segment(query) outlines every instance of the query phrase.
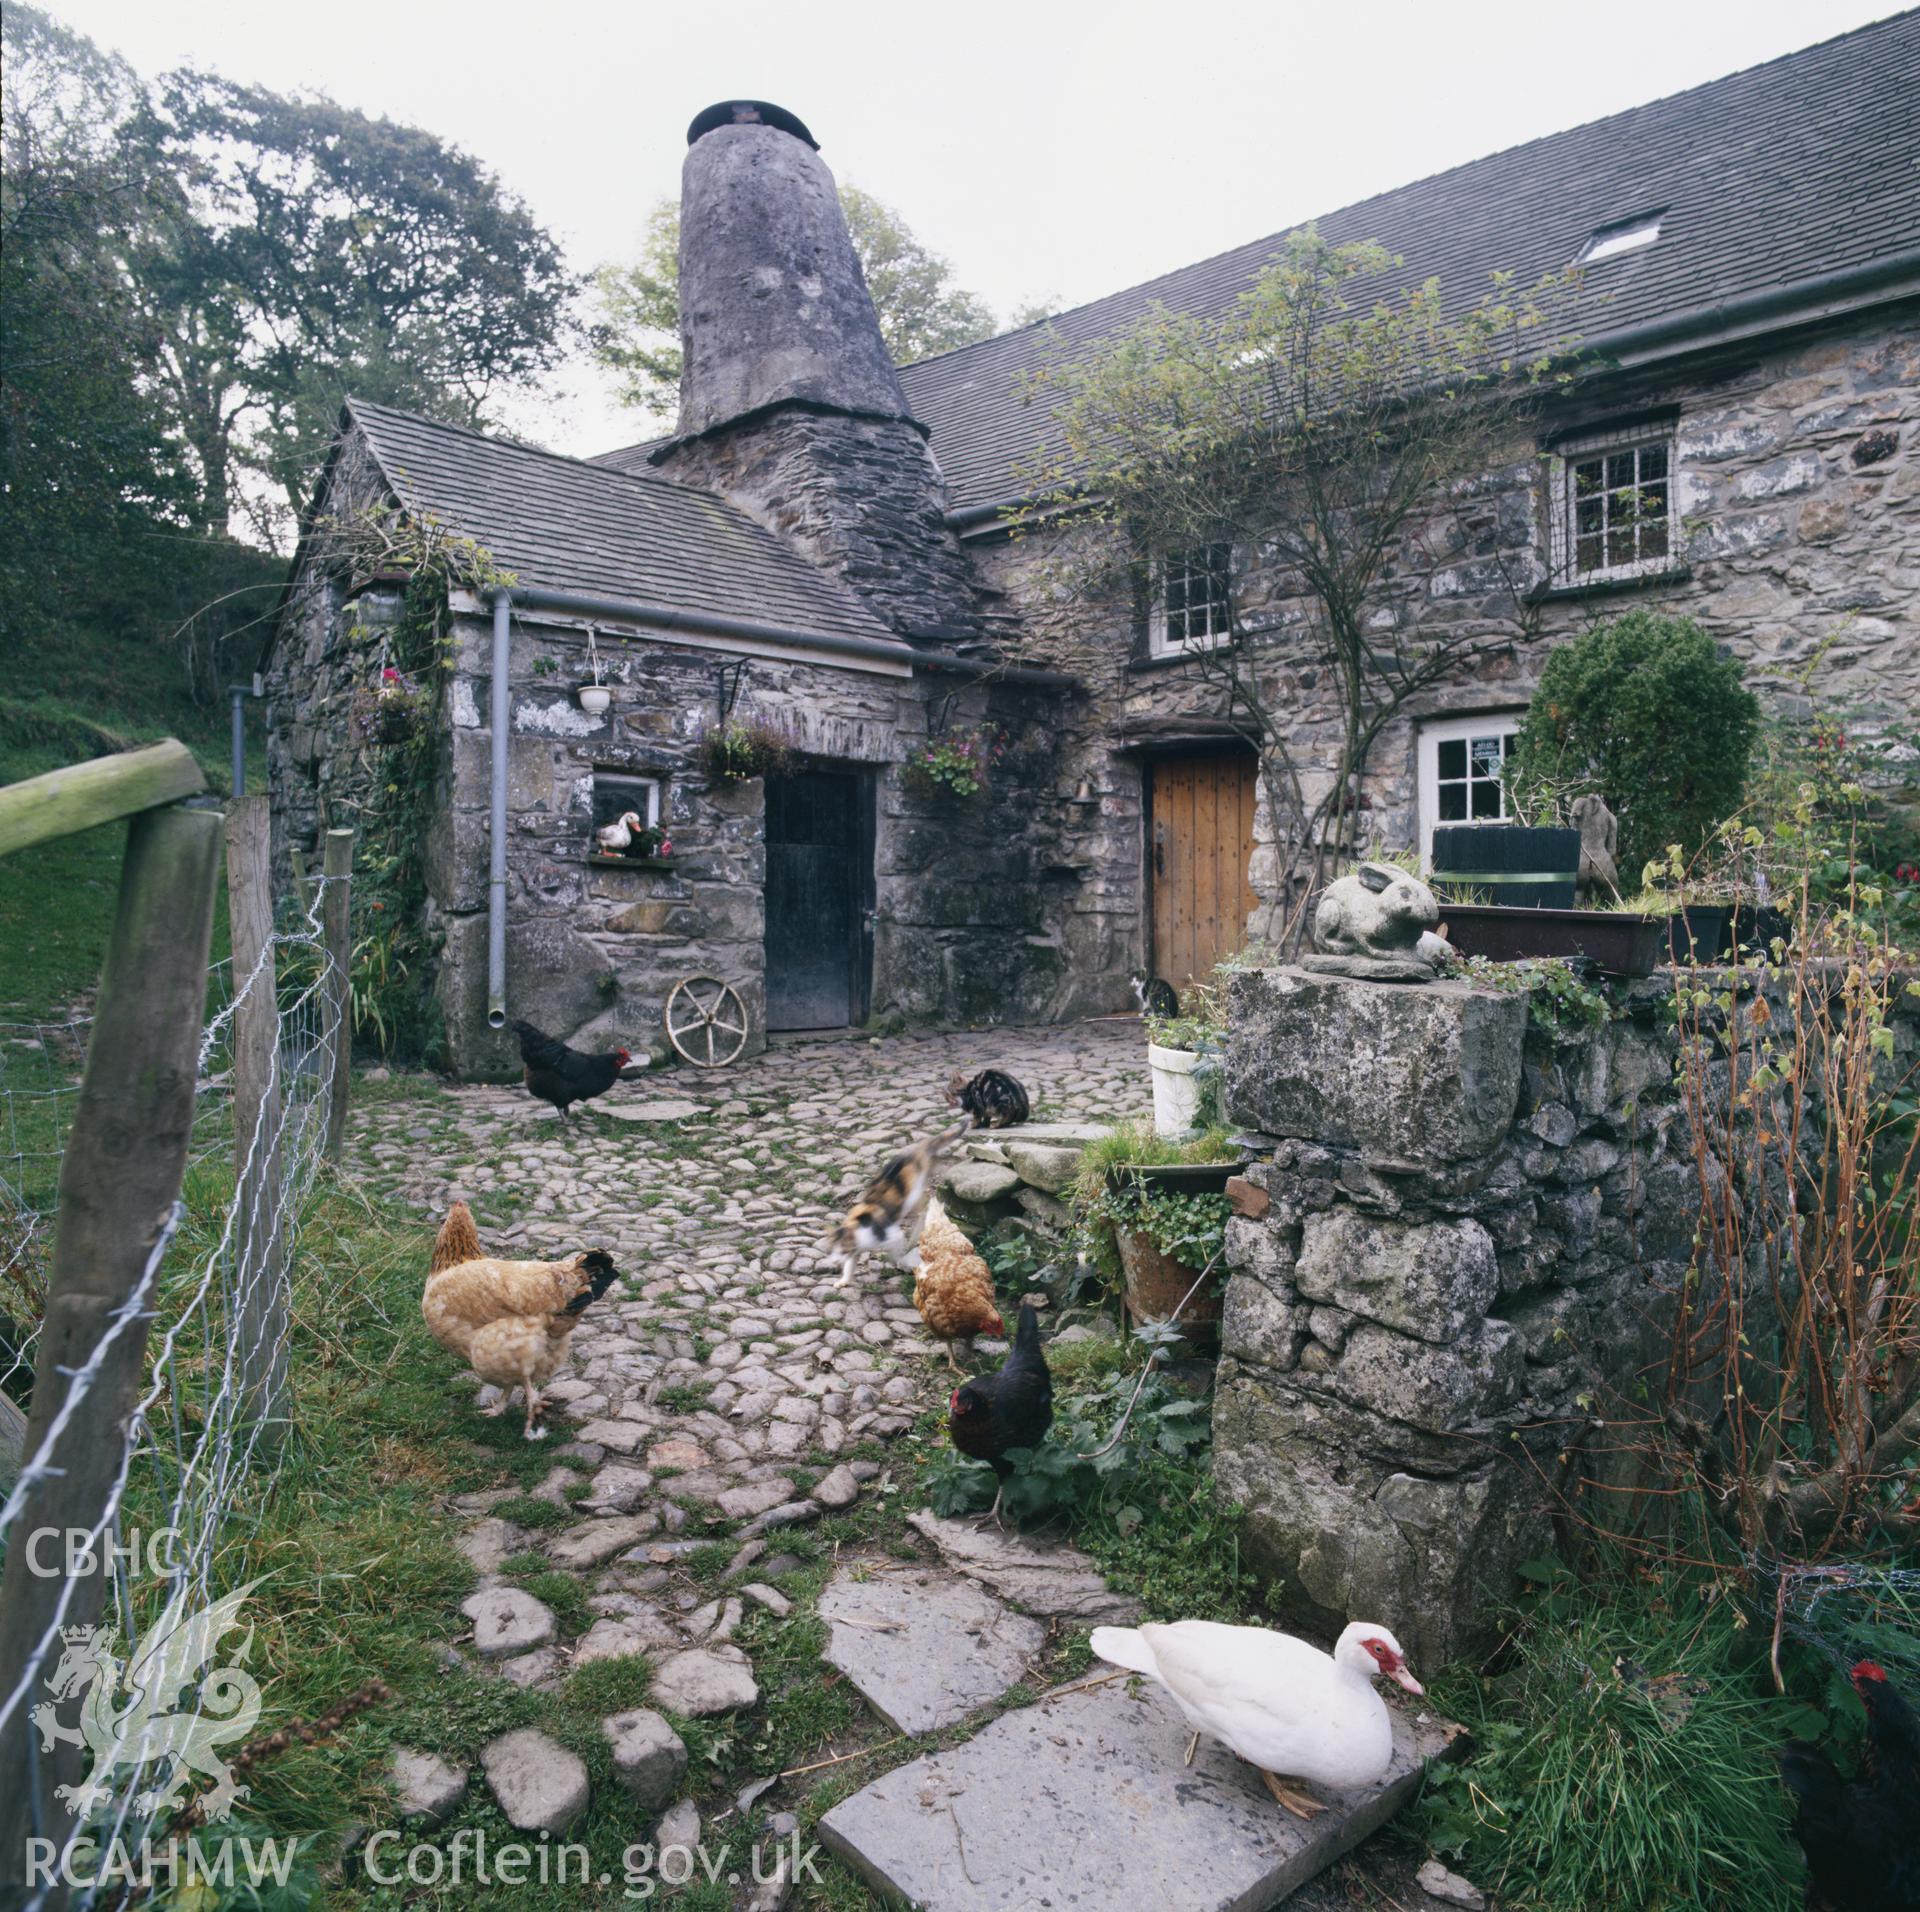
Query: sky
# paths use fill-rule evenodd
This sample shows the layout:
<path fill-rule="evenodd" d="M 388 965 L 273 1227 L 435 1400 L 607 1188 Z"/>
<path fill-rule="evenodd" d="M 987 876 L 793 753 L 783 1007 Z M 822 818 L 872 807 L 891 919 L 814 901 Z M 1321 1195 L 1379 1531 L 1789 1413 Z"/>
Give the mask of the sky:
<path fill-rule="evenodd" d="M 346 106 L 422 126 L 479 156 L 560 240 L 577 270 L 633 255 L 648 208 L 677 189 L 687 121 L 716 99 L 769 98 L 805 119 L 835 173 L 887 201 L 1000 313 L 1034 299 L 1069 307 L 1450 166 L 1736 71 L 1900 10 L 1882 0 L 1465 0 L 1230 3 L 1226 0 L 1024 0 L 935 7 L 909 0 L 542 0 L 332 0 L 324 9 L 244 0 L 40 0 L 45 9 L 150 75 L 187 62 L 281 91 L 325 93 Z M 592 366 L 570 364 L 538 404 L 514 407 L 513 428 L 553 449 L 586 456 L 657 432 L 652 420 L 619 407 Z"/>

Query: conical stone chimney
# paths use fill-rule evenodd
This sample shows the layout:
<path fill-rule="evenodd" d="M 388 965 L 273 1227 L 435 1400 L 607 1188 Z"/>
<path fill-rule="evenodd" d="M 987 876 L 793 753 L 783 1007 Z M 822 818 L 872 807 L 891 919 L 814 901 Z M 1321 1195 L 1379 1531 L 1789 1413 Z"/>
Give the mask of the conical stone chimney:
<path fill-rule="evenodd" d="M 683 176 L 679 286 L 684 359 L 679 434 L 655 459 L 670 476 L 725 493 L 802 555 L 856 591 L 887 626 L 910 641 L 953 643 L 978 635 L 975 582 L 968 558 L 945 520 L 946 492 L 921 425 L 911 416 L 886 348 L 830 173 L 806 127 L 795 116 L 766 102 L 727 101 L 708 109 L 692 121 Z"/>

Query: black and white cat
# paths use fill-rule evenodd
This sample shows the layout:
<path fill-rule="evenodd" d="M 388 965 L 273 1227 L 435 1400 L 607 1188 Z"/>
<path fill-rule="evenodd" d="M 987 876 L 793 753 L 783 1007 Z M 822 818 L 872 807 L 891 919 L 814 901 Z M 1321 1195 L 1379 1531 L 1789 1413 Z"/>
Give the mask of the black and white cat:
<path fill-rule="evenodd" d="M 1135 970 L 1130 977 L 1131 986 L 1144 1015 L 1162 1019 L 1170 1019 L 1180 1015 L 1180 1003 L 1177 993 L 1171 985 L 1163 979 L 1151 976 L 1144 970 Z"/>

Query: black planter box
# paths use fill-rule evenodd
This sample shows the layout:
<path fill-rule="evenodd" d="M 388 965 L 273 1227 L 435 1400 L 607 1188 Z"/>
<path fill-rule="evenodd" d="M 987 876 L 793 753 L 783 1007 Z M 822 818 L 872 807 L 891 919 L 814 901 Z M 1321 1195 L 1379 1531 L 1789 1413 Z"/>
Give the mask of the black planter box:
<path fill-rule="evenodd" d="M 1696 904 L 1688 904 L 1669 919 L 1667 958 L 1673 964 L 1712 964 L 1730 948 L 1728 935 L 1731 907 L 1724 904 Z"/>
<path fill-rule="evenodd" d="M 1496 906 L 1572 910 L 1575 903 L 1580 844 L 1579 831 L 1569 828 L 1539 828 L 1510 824 L 1436 825 L 1432 843 L 1433 881 Z"/>
<path fill-rule="evenodd" d="M 1447 938 L 1457 952 L 1494 961 L 1585 956 L 1606 974 L 1630 978 L 1648 976 L 1667 947 L 1668 919 L 1608 911 L 1442 904 L 1441 914 Z"/>
<path fill-rule="evenodd" d="M 1729 911 L 1721 949 L 1722 954 L 1730 957 L 1737 953 L 1748 953 L 1771 958 L 1775 941 L 1785 944 L 1791 941 L 1794 917 L 1788 912 L 1771 905 L 1737 904 Z"/>

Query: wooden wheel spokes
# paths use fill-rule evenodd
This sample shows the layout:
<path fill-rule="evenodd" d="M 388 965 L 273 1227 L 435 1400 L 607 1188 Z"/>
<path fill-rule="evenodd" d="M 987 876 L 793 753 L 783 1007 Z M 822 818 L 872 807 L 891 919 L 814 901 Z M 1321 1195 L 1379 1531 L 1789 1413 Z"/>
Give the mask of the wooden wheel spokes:
<path fill-rule="evenodd" d="M 743 1002 L 734 989 L 719 979 L 700 975 L 679 982 L 669 996 L 665 1013 L 666 1030 L 677 1054 L 698 1068 L 720 1068 L 730 1065 L 745 1048 L 750 1026 Z"/>

